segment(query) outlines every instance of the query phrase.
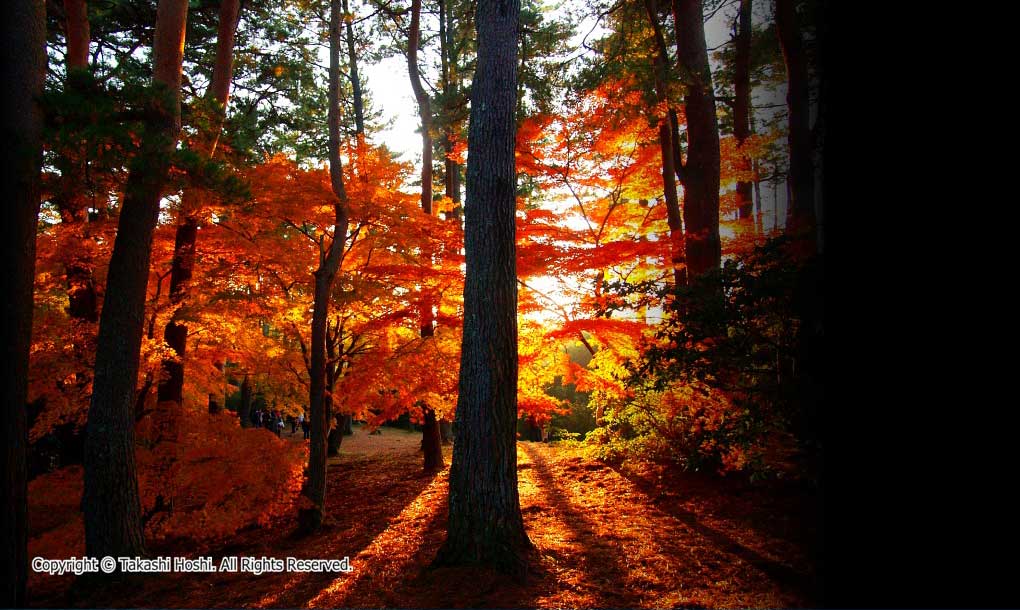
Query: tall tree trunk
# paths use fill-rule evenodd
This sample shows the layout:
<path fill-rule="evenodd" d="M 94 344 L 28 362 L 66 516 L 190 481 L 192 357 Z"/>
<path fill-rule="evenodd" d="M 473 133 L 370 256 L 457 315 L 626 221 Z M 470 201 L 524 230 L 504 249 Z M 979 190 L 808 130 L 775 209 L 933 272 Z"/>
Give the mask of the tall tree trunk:
<path fill-rule="evenodd" d="M 46 67 L 46 7 L 42 0 L 16 0 L 8 4 L 0 30 L 0 42 L 3 52 L 3 82 L 12 89 L 4 98 L 2 129 L 3 215 L 2 220 L 9 233 L 2 243 L 0 290 L 4 296 L 0 340 L 4 362 L 0 392 L 4 412 L 0 436 L 0 515 L 3 525 L 0 529 L 0 580 L 2 584 L 0 603 L 4 607 L 24 607 L 28 567 L 27 546 L 27 382 L 33 310 L 36 228 L 39 207 L 43 117 L 37 98 L 42 94 Z"/>
<path fill-rule="evenodd" d="M 417 59 L 420 31 L 421 0 L 412 0 L 410 29 L 408 39 L 408 67 L 412 86 L 419 108 L 421 120 L 423 156 L 421 178 L 421 205 L 425 214 L 432 216 L 432 170 L 431 109 L 430 99 L 421 82 Z M 422 406 L 424 413 L 423 434 L 424 470 L 432 470 L 443 466 L 439 427 L 434 410 L 426 404 Z M 434 336 L 434 326 L 433 303 L 426 291 L 422 291 L 420 297 L 420 333 L 422 338 L 427 339 Z M 432 250 L 427 248 L 421 253 L 427 265 L 431 265 Z"/>
<path fill-rule="evenodd" d="M 63 4 L 66 21 L 66 32 L 67 50 L 66 61 L 68 69 L 80 69 L 88 67 L 88 63 L 90 39 L 90 23 L 88 19 L 86 0 L 64 0 Z"/>
<path fill-rule="evenodd" d="M 340 26 L 342 19 L 341 0 L 330 0 L 328 134 L 331 185 L 337 200 L 334 204 L 335 221 L 333 238 L 325 252 L 320 251 L 320 263 L 314 274 L 313 312 L 309 367 L 310 381 L 309 409 L 310 413 L 310 446 L 308 476 L 303 492 L 303 507 L 298 511 L 299 528 L 306 533 L 318 530 L 322 524 L 325 502 L 328 417 L 325 402 L 325 351 L 329 298 L 334 280 L 340 266 L 342 253 L 345 246 L 349 221 L 348 202 L 340 157 L 339 59 L 340 51 Z"/>
<path fill-rule="evenodd" d="M 421 406 L 423 411 L 422 440 L 424 471 L 431 471 L 444 467 L 444 462 L 442 452 L 442 443 L 440 427 L 434 409 L 422 401 Z M 434 336 L 433 316 L 431 311 L 432 305 L 430 299 L 423 299 L 423 307 L 421 335 L 424 339 L 429 340 Z M 423 311 L 427 308 L 428 312 Z"/>
<path fill-rule="evenodd" d="M 689 279 L 719 267 L 721 256 L 719 223 L 720 151 L 715 99 L 704 31 L 702 0 L 671 0 L 677 36 L 679 72 L 685 86 L 684 104 L 687 121 L 687 161 L 683 164 L 682 179 L 684 190 L 683 218 L 685 231 L 686 259 Z"/>
<path fill-rule="evenodd" d="M 676 114 L 671 112 L 660 118 L 658 130 L 661 158 L 664 199 L 667 211 L 667 220 L 670 233 L 671 261 L 676 286 L 685 285 L 687 277 L 684 259 L 684 250 L 683 227 L 676 183 L 677 169 L 676 164 L 680 163 L 679 154 L 679 146 L 674 146 L 671 119 Z M 665 40 L 660 28 L 658 9 L 655 0 L 645 0 L 646 13 L 652 26 L 656 50 L 654 54 L 655 84 L 656 97 L 659 104 L 665 106 L 668 101 L 666 89 L 666 81 L 668 77 L 668 57 Z"/>
<path fill-rule="evenodd" d="M 787 103 L 788 107 L 789 129 L 788 139 L 790 155 L 790 172 L 789 179 L 791 194 L 787 208 L 787 231 L 804 238 L 809 243 L 813 244 L 815 224 L 813 145 L 810 123 L 810 98 L 807 61 L 799 28 L 795 0 L 776 0 L 776 24 L 788 79 Z"/>
<path fill-rule="evenodd" d="M 95 349 L 96 327 L 99 317 L 99 297 L 95 279 L 95 262 L 87 243 L 90 239 L 87 185 L 87 143 L 77 135 L 58 150 L 54 164 L 59 170 L 61 176 L 52 200 L 60 214 L 62 231 L 58 251 L 64 270 L 64 278 L 68 296 L 68 313 L 70 325 L 69 340 L 74 368 L 74 382 L 69 384 L 60 383 L 61 389 L 67 393 L 67 399 L 75 403 L 85 400 L 92 377 L 91 357 Z M 65 56 L 66 77 L 65 84 L 66 91 L 87 95 L 88 52 L 90 39 L 90 28 L 85 0 L 63 0 L 67 46 Z M 64 455 L 71 460 L 78 462 L 82 461 L 82 455 Z M 81 436 L 82 430 L 70 433 Z M 82 443 L 73 443 L 77 447 Z"/>
<path fill-rule="evenodd" d="M 420 73 L 417 61 L 417 55 L 420 36 L 420 22 L 421 0 L 412 0 L 411 9 L 411 21 L 408 39 L 408 51 L 407 56 L 409 73 L 413 91 L 418 105 L 421 123 L 422 141 L 422 181 L 421 202 L 422 208 L 428 214 L 432 214 L 432 142 L 430 133 L 432 120 L 430 99 L 421 82 Z"/>
<path fill-rule="evenodd" d="M 520 10 L 519 0 L 478 0 L 476 16 L 478 48 L 476 74 L 473 80 L 469 129 L 465 231 L 466 276 L 464 294 L 465 313 L 456 419 L 458 430 L 450 476 L 448 536 L 436 559 L 436 565 L 485 565 L 522 576 L 526 569 L 526 551 L 530 546 L 520 511 L 516 455 L 517 387 L 517 287 L 515 249 L 515 111 L 517 75 L 517 34 Z"/>
<path fill-rule="evenodd" d="M 158 97 L 154 105 L 157 113 L 145 126 L 141 148 L 131 163 L 114 247 L 109 266 L 106 294 L 98 332 L 94 387 L 87 423 L 83 506 L 85 529 L 86 553 L 92 557 L 144 555 L 144 546 L 136 472 L 132 408 L 137 379 L 145 300 L 153 232 L 158 218 L 160 200 L 180 127 L 180 83 L 188 0 L 160 0 L 158 4 L 154 49 L 153 91 Z"/>
<path fill-rule="evenodd" d="M 86 163 L 85 152 L 82 147 L 77 146 L 61 152 L 56 161 L 61 173 L 59 188 L 54 200 L 61 217 L 61 223 L 65 228 L 65 242 L 63 250 L 65 277 L 69 300 L 68 313 L 75 327 L 86 327 L 73 333 L 84 338 L 74 341 L 73 349 L 76 360 L 84 369 L 93 346 L 95 330 L 90 326 L 98 321 L 99 313 L 98 295 L 94 275 L 94 261 L 88 248 L 82 246 L 82 242 L 88 239 L 88 204 L 85 189 Z M 76 90 L 82 86 L 80 73 L 88 70 L 90 28 L 85 0 L 63 0 L 67 46 L 65 58 L 67 71 L 66 86 L 68 90 Z M 90 371 L 78 371 L 77 388 L 83 388 L 89 383 Z"/>
<path fill-rule="evenodd" d="M 459 85 L 458 62 L 452 37 L 453 17 L 447 4 L 448 0 L 440 0 L 440 49 L 442 80 L 445 103 L 449 104 L 456 99 Z M 444 119 L 442 143 L 444 155 L 444 193 L 456 204 L 448 215 L 449 220 L 461 221 L 460 164 L 453 159 L 455 138 L 454 136 L 455 122 L 447 109 Z"/>
<path fill-rule="evenodd" d="M 752 0 L 741 0 L 735 42 L 734 111 L 734 135 L 738 146 L 743 145 L 750 135 L 750 112 L 751 96 L 750 77 Z M 737 197 L 738 217 L 742 219 L 751 218 L 753 214 L 753 198 L 751 181 L 742 180 L 737 182 L 736 193 Z M 738 160 L 738 169 L 743 172 L 751 171 L 750 159 L 742 154 Z"/>
<path fill-rule="evenodd" d="M 446 214 L 447 221 L 456 223 L 458 229 L 462 219 L 460 169 L 460 165 L 454 158 L 454 122 L 447 110 L 444 123 L 442 143 L 444 154 L 444 194 L 454 202 L 454 208 Z M 453 17 L 447 4 L 448 0 L 440 0 L 440 36 L 443 89 L 447 103 L 456 96 L 458 87 L 458 76 L 457 57 L 452 37 Z M 440 439 L 440 445 L 449 445 L 452 441 L 452 423 L 446 419 L 441 419 L 438 423 Z M 441 462 L 442 457 L 440 448 L 439 453 Z"/>
<path fill-rule="evenodd" d="M 164 330 L 164 341 L 175 353 L 175 357 L 163 359 L 161 365 L 163 373 L 157 387 L 157 403 L 155 422 L 161 444 L 165 444 L 157 455 L 156 471 L 160 473 L 160 480 L 172 489 L 175 476 L 176 451 L 179 434 L 179 423 L 183 408 L 184 370 L 188 332 L 182 307 L 189 295 L 194 268 L 202 195 L 186 190 L 182 196 L 181 217 L 176 230 L 174 251 L 172 261 L 169 297 L 171 305 L 177 308 Z M 215 133 L 199 135 L 199 150 L 211 158 L 214 153 L 229 93 L 232 71 L 234 38 L 240 7 L 240 0 L 224 0 L 220 6 L 216 55 L 216 62 L 206 97 L 214 99 L 218 106 Z M 167 505 L 173 506 L 172 492 L 166 497 Z"/>
<path fill-rule="evenodd" d="M 361 83 L 357 65 L 357 59 L 353 26 L 353 18 L 345 20 L 346 38 L 350 79 L 352 84 L 353 104 L 354 108 L 356 131 L 359 143 L 364 139 L 365 132 L 364 115 L 364 108 Z M 345 15 L 351 15 L 349 7 L 348 0 L 343 0 L 342 8 Z"/>

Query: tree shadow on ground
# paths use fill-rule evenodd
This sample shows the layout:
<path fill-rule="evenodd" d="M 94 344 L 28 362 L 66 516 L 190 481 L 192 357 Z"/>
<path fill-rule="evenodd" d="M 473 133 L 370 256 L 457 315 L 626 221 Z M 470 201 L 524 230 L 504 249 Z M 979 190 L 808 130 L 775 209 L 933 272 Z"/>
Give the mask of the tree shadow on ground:
<path fill-rule="evenodd" d="M 373 459 L 353 455 L 349 460 L 329 467 L 326 506 L 327 518 L 321 531 L 311 536 L 298 536 L 293 517 L 266 527 L 239 532 L 230 543 L 199 552 L 151 545 L 150 552 L 153 556 L 166 555 L 211 556 L 216 566 L 223 556 L 322 558 L 354 557 L 387 529 L 391 521 L 426 489 L 437 475 L 422 473 L 420 455 L 414 449 Z M 347 575 L 332 573 L 297 573 L 284 572 L 256 575 L 249 573 L 153 574 L 94 590 L 83 596 L 70 590 L 37 602 L 39 607 L 297 607 L 304 604 L 330 583 Z M 379 467 L 380 458 L 390 463 L 384 468 Z"/>
<path fill-rule="evenodd" d="M 641 605 L 641 593 L 622 585 L 630 580 L 630 569 L 622 560 L 626 553 L 621 545 L 598 533 L 594 524 L 585 513 L 583 508 L 572 501 L 572 493 L 562 487 L 553 474 L 542 453 L 533 449 L 529 443 L 521 443 L 520 447 L 529 458 L 531 470 L 539 487 L 543 490 L 547 502 L 567 529 L 566 533 L 575 547 L 583 550 L 579 556 L 574 556 L 581 561 L 577 568 L 585 574 L 589 583 L 599 589 L 599 605 L 614 607 L 633 607 Z M 567 558 L 560 550 L 550 548 L 541 551 L 555 561 Z M 542 569 L 541 557 L 533 557 L 532 566 L 537 572 Z M 532 510 L 543 510 L 539 505 L 533 505 Z M 598 587 L 599 583 L 606 583 L 609 587 Z"/>
<path fill-rule="evenodd" d="M 749 564 L 779 585 L 799 592 L 814 603 L 820 603 L 824 598 L 824 588 L 817 562 L 821 554 L 820 527 L 818 521 L 821 509 L 818 499 L 789 483 L 773 488 L 752 485 L 744 481 L 719 479 L 703 473 L 688 473 L 666 470 L 664 477 L 656 480 L 613 465 L 612 469 L 629 481 L 660 511 L 676 519 L 723 552 L 736 557 Z M 706 518 L 721 517 L 743 528 L 754 530 L 764 538 L 783 539 L 798 551 L 798 569 L 769 557 L 739 541 L 724 531 L 706 523 Z M 699 507 L 695 511 L 687 506 Z"/>

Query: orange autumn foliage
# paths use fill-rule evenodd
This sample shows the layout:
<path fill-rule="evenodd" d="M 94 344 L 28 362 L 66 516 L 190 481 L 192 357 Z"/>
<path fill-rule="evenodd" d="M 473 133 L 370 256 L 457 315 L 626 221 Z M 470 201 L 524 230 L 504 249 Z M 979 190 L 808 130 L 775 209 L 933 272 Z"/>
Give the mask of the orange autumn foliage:
<path fill-rule="evenodd" d="M 307 449 L 305 445 L 281 440 L 267 430 L 243 430 L 229 414 L 194 413 L 183 419 L 176 475 L 173 485 L 177 492 L 173 512 L 154 511 L 157 493 L 167 487 L 154 481 L 154 451 L 141 445 L 136 452 L 143 515 L 149 516 L 145 530 L 148 541 L 187 539 L 191 545 L 225 540 L 241 529 L 254 525 L 265 526 L 274 519 L 292 511 L 299 495 Z M 84 533 L 79 505 L 82 492 L 82 470 L 80 466 L 71 466 L 37 477 L 29 485 L 29 509 L 32 516 L 30 548 L 34 554 L 49 557 L 81 556 L 84 551 Z"/>

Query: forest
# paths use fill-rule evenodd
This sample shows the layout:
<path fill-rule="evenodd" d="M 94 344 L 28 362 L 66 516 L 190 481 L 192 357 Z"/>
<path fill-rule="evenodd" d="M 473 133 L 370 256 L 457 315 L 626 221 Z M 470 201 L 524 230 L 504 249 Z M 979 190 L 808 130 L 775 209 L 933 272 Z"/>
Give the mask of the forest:
<path fill-rule="evenodd" d="M 822 554 L 825 273 L 826 2 L 797 0 L 11 0 L 3 30 L 7 92 L 3 123 L 3 389 L 0 561 L 3 607 L 815 607 L 825 605 Z"/>

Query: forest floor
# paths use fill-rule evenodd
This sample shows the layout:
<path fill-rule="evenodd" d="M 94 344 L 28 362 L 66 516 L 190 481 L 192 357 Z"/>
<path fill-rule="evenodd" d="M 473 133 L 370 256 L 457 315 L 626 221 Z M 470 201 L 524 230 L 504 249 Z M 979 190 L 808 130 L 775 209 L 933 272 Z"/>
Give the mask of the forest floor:
<path fill-rule="evenodd" d="M 252 529 L 238 534 L 229 546 L 200 550 L 149 549 L 157 555 L 210 555 L 217 566 L 222 556 L 325 558 L 350 557 L 352 573 L 231 573 L 146 575 L 84 594 L 70 586 L 74 578 L 34 575 L 29 593 L 34 607 L 558 607 L 817 607 L 822 603 L 816 570 L 819 498 L 793 483 L 767 487 L 714 477 L 674 473 L 657 467 L 629 472 L 583 458 L 577 449 L 530 442 L 518 443 L 520 498 L 525 524 L 534 545 L 524 583 L 481 568 L 427 568 L 445 538 L 450 447 L 445 447 L 446 468 L 434 474 L 422 474 L 419 435 L 388 427 L 376 436 L 357 426 L 353 437 L 344 438 L 340 458 L 330 459 L 327 523 L 318 535 L 298 538 L 292 523 L 282 522 L 269 529 Z M 286 431 L 283 437 L 301 443 L 300 429 L 293 438 Z"/>

